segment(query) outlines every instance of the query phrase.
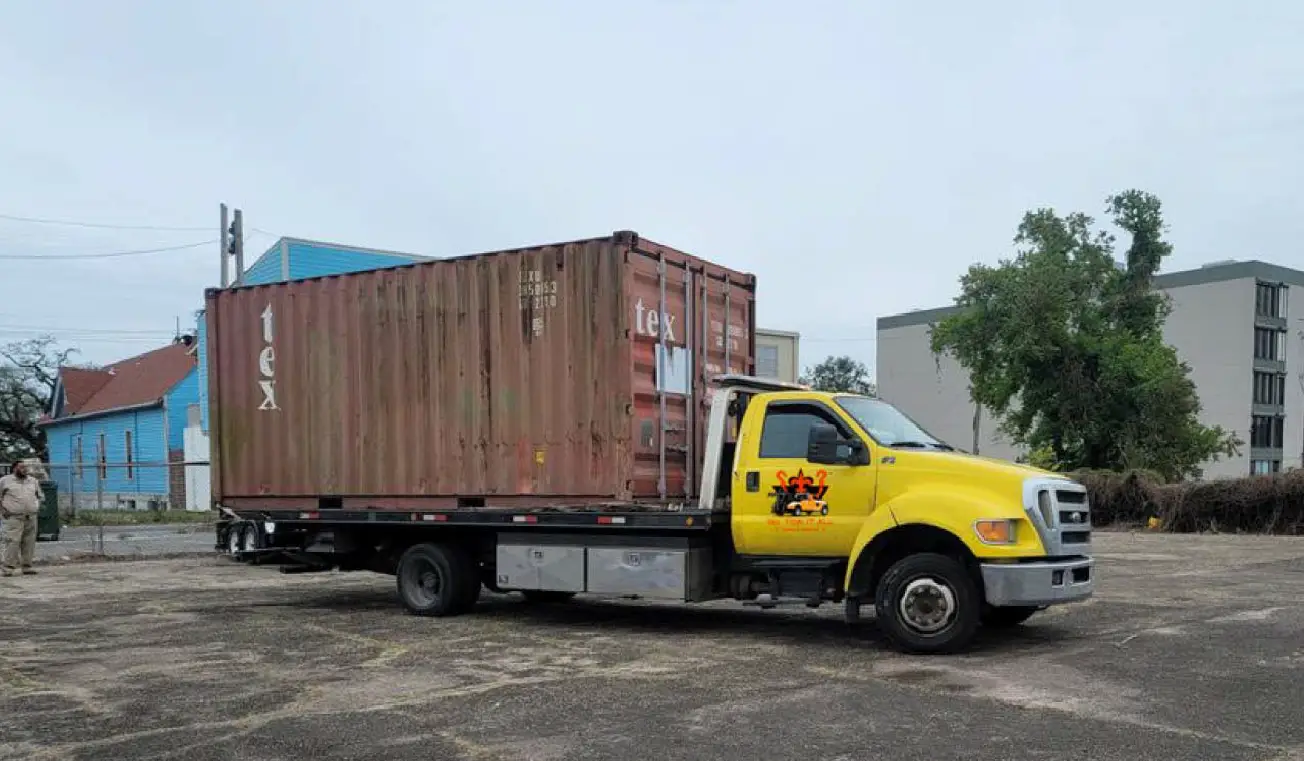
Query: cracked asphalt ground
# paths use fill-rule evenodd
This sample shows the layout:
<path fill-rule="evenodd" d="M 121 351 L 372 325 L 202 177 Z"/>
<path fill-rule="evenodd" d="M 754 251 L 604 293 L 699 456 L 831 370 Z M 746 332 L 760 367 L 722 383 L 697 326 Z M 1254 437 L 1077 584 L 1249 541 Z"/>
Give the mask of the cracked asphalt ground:
<path fill-rule="evenodd" d="M 870 625 L 866 637 L 852 637 L 833 608 L 761 611 L 724 603 L 688 607 L 593 601 L 532 607 L 512 597 L 486 595 L 472 615 L 445 620 L 417 619 L 400 611 L 390 578 L 367 574 L 288 576 L 215 558 L 107 563 L 45 568 L 40 576 L 0 582 L 0 759 L 441 759 L 993 759 L 1251 759 L 1304 760 L 1304 543 L 1302 539 L 1098 533 L 1099 588 L 1093 601 L 1040 614 L 1018 632 L 985 636 L 974 653 L 960 657 L 906 657 L 888 650 Z"/>

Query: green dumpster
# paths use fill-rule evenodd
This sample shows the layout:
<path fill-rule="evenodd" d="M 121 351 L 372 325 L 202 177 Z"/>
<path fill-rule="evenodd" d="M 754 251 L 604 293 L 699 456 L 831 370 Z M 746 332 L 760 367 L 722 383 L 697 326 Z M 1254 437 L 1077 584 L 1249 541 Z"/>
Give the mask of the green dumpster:
<path fill-rule="evenodd" d="M 47 480 L 40 483 L 44 498 L 38 514 L 37 535 L 37 540 L 58 541 L 60 536 L 60 518 L 58 504 L 57 484 L 53 481 Z"/>

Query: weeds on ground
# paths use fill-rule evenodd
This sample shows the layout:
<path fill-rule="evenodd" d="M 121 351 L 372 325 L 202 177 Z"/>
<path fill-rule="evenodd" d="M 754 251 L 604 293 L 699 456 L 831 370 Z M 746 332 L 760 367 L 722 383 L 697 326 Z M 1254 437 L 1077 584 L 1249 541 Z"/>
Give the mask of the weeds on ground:
<path fill-rule="evenodd" d="M 192 524 L 196 523 L 203 524 L 215 522 L 216 513 L 209 511 L 198 512 L 179 510 L 81 510 L 62 519 L 65 526 L 123 526 L 182 523 Z"/>

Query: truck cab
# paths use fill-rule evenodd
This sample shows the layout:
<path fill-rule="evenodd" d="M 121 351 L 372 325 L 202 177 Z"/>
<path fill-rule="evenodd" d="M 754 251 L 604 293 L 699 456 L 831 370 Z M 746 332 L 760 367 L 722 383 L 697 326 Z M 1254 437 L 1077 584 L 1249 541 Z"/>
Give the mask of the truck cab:
<path fill-rule="evenodd" d="M 965 454 L 937 439 L 895 407 L 883 400 L 737 376 L 719 377 L 708 428 L 708 457 L 720 456 L 719 467 L 705 467 L 703 507 L 717 509 L 727 502 L 733 559 L 732 596 L 773 606 L 785 598 L 805 599 L 812 607 L 828 601 L 844 603 L 847 620 L 857 622 L 865 605 L 872 607 L 881 629 L 896 646 L 915 652 L 948 652 L 966 647 L 980 626 L 1014 626 L 1049 605 L 1087 599 L 1093 591 L 1090 512 L 1085 488 L 1064 476 L 1023 465 Z"/>

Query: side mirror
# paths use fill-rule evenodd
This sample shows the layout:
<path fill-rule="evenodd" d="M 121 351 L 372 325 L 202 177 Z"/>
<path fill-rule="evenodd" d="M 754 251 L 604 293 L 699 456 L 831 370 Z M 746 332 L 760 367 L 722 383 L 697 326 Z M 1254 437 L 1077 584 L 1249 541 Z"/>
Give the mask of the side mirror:
<path fill-rule="evenodd" d="M 842 464 L 838 455 L 839 436 L 836 427 L 823 423 L 816 423 L 810 428 L 808 440 L 807 461 L 818 464 Z"/>
<path fill-rule="evenodd" d="M 836 465 L 869 465 L 869 452 L 864 442 L 857 439 L 848 440 L 841 438 L 835 426 L 817 422 L 810 430 L 808 440 L 807 461 L 815 464 Z"/>

